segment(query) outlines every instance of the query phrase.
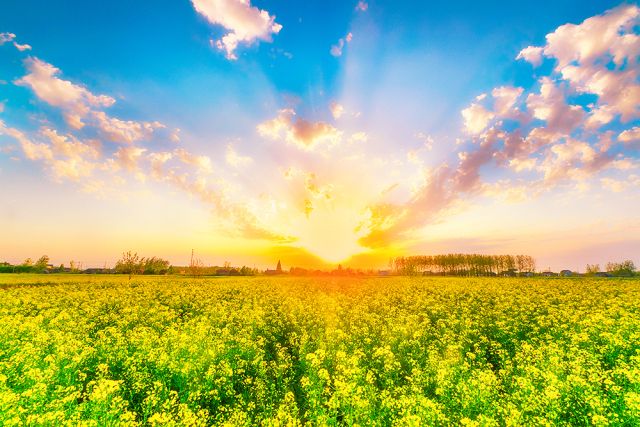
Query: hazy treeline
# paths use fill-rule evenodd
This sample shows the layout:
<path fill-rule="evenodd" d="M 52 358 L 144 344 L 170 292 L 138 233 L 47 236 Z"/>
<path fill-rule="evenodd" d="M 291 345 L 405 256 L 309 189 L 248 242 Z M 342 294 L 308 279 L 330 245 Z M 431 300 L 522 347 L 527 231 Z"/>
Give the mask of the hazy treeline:
<path fill-rule="evenodd" d="M 435 274 L 469 276 L 488 276 L 504 274 L 521 274 L 534 272 L 536 268 L 536 263 L 533 257 L 526 255 L 493 255 L 471 254 L 446 254 L 444 255 L 432 255 L 399 257 L 392 259 L 392 268 L 396 274 L 409 275 L 423 274 L 429 272 Z"/>
<path fill-rule="evenodd" d="M 212 275 L 235 276 L 247 276 L 256 274 L 257 270 L 245 266 L 239 267 L 233 267 L 227 262 L 223 267 L 213 266 L 205 266 L 201 260 L 192 256 L 192 258 L 189 266 L 182 267 L 170 265 L 169 261 L 156 257 L 147 258 L 139 257 L 137 253 L 133 253 L 129 251 L 122 254 L 122 256 L 117 262 L 114 269 L 116 273 L 126 274 L 130 277 L 137 274 L 173 274 L 190 275 L 195 277 L 200 276 Z"/>
<path fill-rule="evenodd" d="M 606 274 L 608 275 L 620 277 L 629 277 L 634 276 L 636 272 L 636 268 L 632 260 L 626 260 L 621 262 L 608 262 L 605 267 Z M 585 271 L 586 276 L 593 276 L 600 275 L 603 273 L 600 268 L 600 264 L 587 264 Z"/>
<path fill-rule="evenodd" d="M 30 257 L 24 260 L 21 264 L 13 265 L 6 262 L 0 262 L 0 273 L 39 273 L 51 270 L 58 272 L 63 272 L 65 269 L 64 265 L 51 268 L 49 264 L 50 258 L 46 255 L 44 255 L 34 262 Z"/>

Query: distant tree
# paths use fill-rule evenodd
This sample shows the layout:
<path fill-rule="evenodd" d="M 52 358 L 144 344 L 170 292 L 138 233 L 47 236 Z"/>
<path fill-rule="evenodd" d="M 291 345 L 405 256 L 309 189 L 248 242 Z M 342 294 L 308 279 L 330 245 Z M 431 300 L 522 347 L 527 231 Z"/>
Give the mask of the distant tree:
<path fill-rule="evenodd" d="M 203 275 L 204 271 L 204 264 L 199 258 L 195 257 L 194 251 L 192 250 L 191 258 L 190 263 L 188 268 L 189 272 L 190 275 L 195 278 L 200 276 Z M 229 263 L 225 263 L 225 267 L 227 264 Z"/>
<path fill-rule="evenodd" d="M 122 258 L 118 260 L 115 266 L 115 272 L 122 274 L 128 274 L 130 281 L 132 276 L 139 273 L 143 272 L 144 262 L 145 262 L 144 258 L 139 257 L 137 253 L 133 253 L 130 251 L 122 254 Z"/>
<path fill-rule="evenodd" d="M 239 271 L 240 275 L 245 276 L 251 276 L 255 275 L 255 274 L 254 270 L 249 267 L 246 266 L 242 266 Z"/>
<path fill-rule="evenodd" d="M 599 264 L 587 264 L 585 270 L 585 274 L 589 276 L 592 276 L 600 272 L 600 268 Z"/>
<path fill-rule="evenodd" d="M 31 258 L 26 258 L 20 266 L 29 267 L 33 266 L 33 262 Z"/>
<path fill-rule="evenodd" d="M 606 268 L 607 272 L 608 272 L 615 276 L 622 276 L 626 277 L 633 276 L 636 270 L 634 263 L 630 260 L 626 260 L 620 263 L 615 263 L 611 262 L 607 263 Z"/>
<path fill-rule="evenodd" d="M 41 271 L 46 270 L 50 260 L 48 256 L 44 255 L 38 259 L 34 266 L 36 270 Z"/>
<path fill-rule="evenodd" d="M 155 257 L 147 258 L 143 263 L 142 270 L 143 274 L 167 274 L 170 266 L 170 261 L 162 259 L 154 256 Z"/>

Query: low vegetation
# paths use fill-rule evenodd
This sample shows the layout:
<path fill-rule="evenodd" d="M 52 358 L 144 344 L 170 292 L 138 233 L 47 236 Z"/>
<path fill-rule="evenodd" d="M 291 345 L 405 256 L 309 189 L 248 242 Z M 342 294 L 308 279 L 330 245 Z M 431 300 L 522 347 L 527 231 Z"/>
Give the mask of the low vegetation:
<path fill-rule="evenodd" d="M 454 425 L 479 426 L 554 425 L 640 425 L 640 281 L 635 279 L 441 278 L 294 278 L 290 277 L 206 278 L 138 276 L 129 281 L 126 276 L 24 275 L 0 276 L 0 425 L 246 425 Z"/>

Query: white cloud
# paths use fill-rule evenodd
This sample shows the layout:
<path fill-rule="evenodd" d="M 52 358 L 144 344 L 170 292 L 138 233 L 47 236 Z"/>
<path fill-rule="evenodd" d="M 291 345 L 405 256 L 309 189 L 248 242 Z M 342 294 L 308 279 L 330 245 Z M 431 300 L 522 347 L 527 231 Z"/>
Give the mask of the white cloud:
<path fill-rule="evenodd" d="M 178 148 L 173 151 L 174 156 L 185 164 L 190 165 L 196 167 L 197 172 L 201 174 L 210 174 L 213 170 L 212 161 L 208 156 L 200 155 L 195 155 L 182 148 Z"/>
<path fill-rule="evenodd" d="M 228 144 L 227 147 L 225 157 L 226 162 L 231 166 L 237 168 L 249 165 L 249 164 L 253 163 L 253 159 L 248 156 L 242 156 L 239 154 L 237 152 L 231 144 Z"/>
<path fill-rule="evenodd" d="M 530 94 L 527 98 L 527 106 L 532 112 L 534 117 L 538 119 L 546 121 L 546 130 L 563 134 L 569 134 L 582 123 L 585 113 L 582 107 L 575 105 L 567 105 L 563 90 L 547 77 L 541 79 L 540 94 Z"/>
<path fill-rule="evenodd" d="M 45 128 L 40 131 L 41 135 L 50 141 L 53 152 L 57 155 L 72 158 L 83 158 L 98 159 L 100 156 L 100 144 L 96 141 L 94 141 L 90 144 L 80 141 L 70 135 L 61 135 L 56 130 L 49 128 Z"/>
<path fill-rule="evenodd" d="M 509 117 L 516 103 L 523 92 L 523 89 L 518 87 L 504 86 L 493 89 L 492 94 L 494 100 L 494 107 L 493 109 L 496 115 L 503 117 Z"/>
<path fill-rule="evenodd" d="M 427 151 L 431 151 L 433 147 L 434 141 L 433 137 L 430 135 L 426 134 L 422 132 L 418 132 L 415 136 L 417 139 L 423 142 L 423 148 L 427 150 Z"/>
<path fill-rule="evenodd" d="M 351 42 L 352 40 L 352 33 L 348 33 L 344 38 L 340 38 L 337 43 L 337 44 L 332 46 L 330 50 L 330 54 L 333 56 L 338 57 L 342 55 L 345 44 Z"/>
<path fill-rule="evenodd" d="M 16 42 L 13 43 L 13 44 L 16 49 L 22 52 L 23 51 L 30 50 L 33 48 L 28 44 L 20 44 Z"/>
<path fill-rule="evenodd" d="M 113 142 L 131 144 L 138 141 L 149 138 L 155 130 L 166 127 L 158 122 L 141 122 L 117 119 L 109 116 L 105 113 L 101 111 L 97 111 L 92 114 L 96 121 L 96 126 L 104 137 Z"/>
<path fill-rule="evenodd" d="M 364 12 L 368 10 L 368 4 L 366 1 L 362 0 L 359 0 L 355 8 L 355 10 L 360 12 Z"/>
<path fill-rule="evenodd" d="M 622 132 L 621 132 L 617 139 L 622 142 L 626 143 L 638 141 L 640 140 L 640 127 L 634 127 L 631 129 L 626 130 Z"/>
<path fill-rule="evenodd" d="M 467 132 L 473 135 L 481 133 L 488 125 L 490 121 L 494 118 L 494 114 L 481 105 L 476 103 L 473 103 L 461 112 L 464 119 L 465 128 Z"/>
<path fill-rule="evenodd" d="M 113 156 L 115 160 L 117 165 L 130 172 L 139 172 L 139 161 L 146 150 L 146 149 L 138 147 L 130 146 L 125 147 L 120 147 Z"/>
<path fill-rule="evenodd" d="M 14 40 L 16 36 L 16 35 L 12 33 L 4 32 L 5 33 L 0 33 L 0 46 L 8 42 L 10 42 Z"/>
<path fill-rule="evenodd" d="M 78 130 L 87 125 L 95 126 L 104 138 L 114 142 L 130 144 L 142 140 L 147 139 L 158 129 L 166 127 L 158 122 L 142 122 L 118 119 L 110 116 L 100 109 L 112 106 L 116 102 L 114 98 L 106 95 L 95 95 L 85 87 L 60 78 L 61 71 L 56 67 L 37 58 L 27 58 L 24 62 L 29 73 L 21 78 L 15 81 L 16 85 L 28 87 L 33 91 L 38 98 L 48 104 L 61 109 L 65 121 L 70 128 Z"/>
<path fill-rule="evenodd" d="M 338 119 L 343 115 L 344 111 L 344 107 L 340 104 L 336 102 L 332 102 L 330 105 L 330 110 L 332 115 L 334 119 Z"/>
<path fill-rule="evenodd" d="M 280 110 L 277 117 L 262 123 L 257 126 L 258 133 L 262 136 L 277 140 L 282 140 L 306 150 L 311 150 L 320 144 L 325 144 L 334 145 L 340 142 L 343 133 L 326 122 L 313 122 L 303 119 L 295 117 L 296 113 L 290 109 Z"/>
<path fill-rule="evenodd" d="M 349 142 L 352 143 L 363 142 L 367 142 L 368 140 L 368 136 L 366 132 L 364 132 L 360 131 L 360 132 L 353 133 L 349 139 Z"/>
<path fill-rule="evenodd" d="M 541 47 L 528 46 L 520 51 L 516 58 L 517 60 L 522 59 L 529 62 L 535 66 L 539 66 L 542 62 L 543 48 Z"/>
<path fill-rule="evenodd" d="M 640 8 L 635 5 L 624 4 L 602 14 L 587 19 L 580 24 L 568 24 L 560 26 L 553 33 L 546 35 L 547 43 L 544 49 L 544 55 L 555 59 L 557 63 L 555 70 L 570 83 L 572 88 L 579 92 L 594 94 L 598 96 L 595 115 L 589 125 L 594 128 L 599 124 L 606 124 L 619 114 L 624 122 L 640 117 L 640 86 L 638 82 L 640 67 L 638 60 L 640 53 L 640 37 L 635 33 L 640 21 Z"/>
<path fill-rule="evenodd" d="M 275 22 L 275 17 L 270 15 L 267 11 L 252 6 L 249 0 L 191 0 L 196 11 L 207 19 L 211 24 L 220 25 L 230 31 L 214 43 L 216 47 L 226 52 L 227 58 L 233 60 L 237 59 L 235 52 L 239 43 L 250 44 L 257 40 L 261 40 L 270 42 L 272 34 L 276 34 L 282 29 L 281 25 Z"/>
<path fill-rule="evenodd" d="M 61 70 L 37 58 L 26 58 L 25 65 L 30 73 L 15 81 L 16 85 L 30 87 L 38 98 L 51 105 L 63 109 L 65 113 L 65 118 L 70 126 L 77 129 L 83 126 L 83 118 L 95 107 L 108 107 L 116 103 L 114 98 L 104 95 L 95 95 L 85 88 L 69 81 L 58 78 Z"/>

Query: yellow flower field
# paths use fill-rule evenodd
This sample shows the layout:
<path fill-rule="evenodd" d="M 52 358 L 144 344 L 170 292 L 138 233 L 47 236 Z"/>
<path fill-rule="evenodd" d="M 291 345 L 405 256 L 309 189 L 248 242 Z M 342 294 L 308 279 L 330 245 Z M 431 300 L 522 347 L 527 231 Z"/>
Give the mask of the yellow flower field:
<path fill-rule="evenodd" d="M 172 277 L 137 277 L 130 281 L 120 276 L 0 275 L 0 425 L 88 425 L 267 425 L 441 425 L 492 426 L 533 425 L 640 425 L 640 280 L 614 279 L 378 278 L 361 279 L 264 277 L 192 279 Z"/>

